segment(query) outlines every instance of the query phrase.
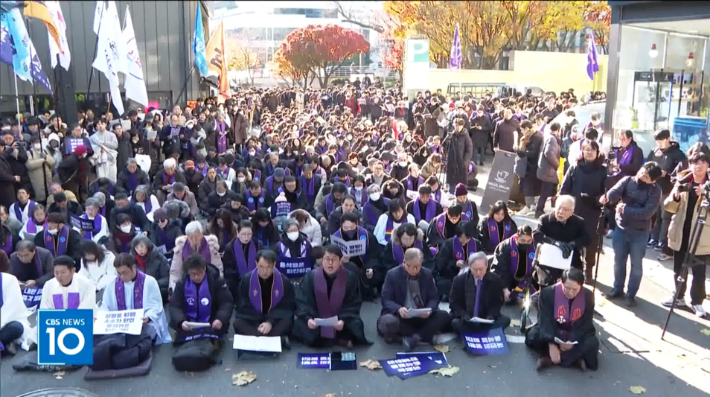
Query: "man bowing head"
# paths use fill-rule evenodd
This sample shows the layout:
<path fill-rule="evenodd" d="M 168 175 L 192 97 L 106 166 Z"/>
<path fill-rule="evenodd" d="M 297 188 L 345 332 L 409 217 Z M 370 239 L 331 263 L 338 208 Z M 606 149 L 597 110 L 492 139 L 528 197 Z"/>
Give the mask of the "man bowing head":
<path fill-rule="evenodd" d="M 297 307 L 293 333 L 294 338 L 306 345 L 313 347 L 333 346 L 337 341 L 350 348 L 354 345 L 361 345 L 372 344 L 365 338 L 363 321 L 360 317 L 360 310 L 362 302 L 358 277 L 343 267 L 341 261 L 343 255 L 340 249 L 334 245 L 327 245 L 322 260 L 322 266 L 316 268 L 303 277 L 297 297 Z"/>

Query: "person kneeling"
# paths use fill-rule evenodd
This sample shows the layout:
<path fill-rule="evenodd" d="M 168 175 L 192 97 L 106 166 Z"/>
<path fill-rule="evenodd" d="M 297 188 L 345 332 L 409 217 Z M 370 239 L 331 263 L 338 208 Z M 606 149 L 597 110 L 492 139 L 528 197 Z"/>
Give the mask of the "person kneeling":
<path fill-rule="evenodd" d="M 234 324 L 235 333 L 240 335 L 257 336 L 280 336 L 282 341 L 282 347 L 287 348 L 291 347 L 287 336 L 291 330 L 295 308 L 295 293 L 292 283 L 275 266 L 277 258 L 276 253 L 271 250 L 266 250 L 256 253 L 256 268 L 243 276 L 240 280 L 238 302 Z"/>
<path fill-rule="evenodd" d="M 482 252 L 478 252 L 471 255 L 468 259 L 469 271 L 456 276 L 453 281 L 449 299 L 452 319 L 452 327 L 456 333 L 482 331 L 482 330 L 499 328 L 506 329 L 510 324 L 510 318 L 500 313 L 504 302 L 503 289 L 503 284 L 499 276 L 487 271 L 488 263 L 487 256 Z"/>
<path fill-rule="evenodd" d="M 300 291 L 297 295 L 297 310 L 292 334 L 295 339 L 304 344 L 312 347 L 331 346 L 338 341 L 350 348 L 354 345 L 367 345 L 371 344 L 364 336 L 364 324 L 360 316 L 362 302 L 357 275 L 344 268 L 341 261 L 343 256 L 340 248 L 334 245 L 327 245 L 322 260 L 322 266 L 315 268 L 304 276 L 299 287 Z M 336 316 L 338 322 L 333 326 L 319 326 L 316 322 L 316 318 L 323 319 L 328 319 Z"/>
<path fill-rule="evenodd" d="M 583 370 L 589 369 L 596 370 L 598 366 L 598 355 L 599 344 L 593 322 L 594 304 L 594 297 L 591 290 L 583 288 L 584 280 L 584 274 L 576 268 L 570 268 L 563 272 L 561 282 L 543 289 L 540 294 L 538 305 L 538 323 L 528 330 L 525 342 L 528 347 L 539 352 L 542 356 L 537 363 L 537 371 L 553 365 L 559 365 L 564 367 L 577 366 Z"/>
<path fill-rule="evenodd" d="M 0 273 L 0 357 L 10 354 L 12 355 L 16 353 L 16 349 L 15 342 L 22 338 L 23 334 L 30 329 L 30 325 L 27 319 L 30 314 L 23 301 L 23 297 L 18 279 L 14 275 L 7 273 Z"/>
<path fill-rule="evenodd" d="M 422 268 L 423 258 L 423 252 L 417 248 L 408 248 L 404 255 L 403 265 L 389 270 L 386 275 L 382 290 L 382 306 L 381 314 L 377 322 L 378 333 L 389 343 L 401 337 L 403 344 L 407 350 L 412 350 L 422 341 L 433 344 L 434 337 L 450 324 L 450 317 L 448 312 L 438 310 L 439 298 L 431 269 Z M 429 309 L 419 315 L 414 315 L 413 309 Z"/>
<path fill-rule="evenodd" d="M 183 344 L 175 353 L 172 360 L 175 368 L 179 371 L 204 371 L 216 363 L 216 354 L 219 347 L 219 342 L 226 333 L 233 308 L 233 298 L 223 278 L 219 276 L 219 270 L 213 266 L 207 264 L 202 255 L 193 254 L 184 261 L 184 267 L 187 272 L 176 284 L 169 306 L 170 327 L 176 331 L 176 339 L 175 344 Z"/>

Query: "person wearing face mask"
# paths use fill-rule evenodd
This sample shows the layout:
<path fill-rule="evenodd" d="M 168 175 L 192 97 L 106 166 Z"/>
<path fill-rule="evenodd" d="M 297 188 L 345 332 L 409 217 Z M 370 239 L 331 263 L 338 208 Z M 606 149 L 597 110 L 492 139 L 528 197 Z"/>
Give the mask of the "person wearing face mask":
<path fill-rule="evenodd" d="M 180 222 L 178 221 L 171 222 L 169 218 L 167 210 L 164 208 L 159 208 L 153 213 L 154 221 L 148 230 L 148 235 L 158 251 L 162 253 L 167 257 L 169 261 L 172 260 L 172 252 L 175 246 L 175 242 L 182 234 Z"/>
<path fill-rule="evenodd" d="M 374 232 L 376 226 L 381 215 L 388 211 L 390 200 L 382 197 L 380 186 L 376 185 L 370 185 L 367 189 L 368 201 L 362 206 L 363 223 L 363 227 L 370 232 Z"/>
<path fill-rule="evenodd" d="M 206 211 L 209 217 L 212 218 L 217 211 L 219 209 L 224 205 L 232 201 L 237 194 L 227 188 L 227 184 L 224 180 L 220 180 L 216 182 L 215 190 L 208 195 Z"/>
<path fill-rule="evenodd" d="M 519 126 L 518 122 L 513 117 L 513 112 L 511 108 L 506 108 L 503 112 L 503 119 L 497 122 L 493 134 L 493 147 L 497 150 L 509 152 L 514 152 L 515 142 L 515 134 Z"/>
<path fill-rule="evenodd" d="M 44 150 L 40 143 L 39 137 L 32 137 L 31 147 L 27 152 L 28 159 L 25 165 L 28 171 L 28 175 L 34 192 L 33 200 L 40 202 L 44 202 L 49 194 L 48 184 L 51 182 L 52 174 L 52 170 L 55 164 L 55 159 Z"/>
<path fill-rule="evenodd" d="M 168 295 L 169 277 L 170 265 L 168 260 L 158 247 L 146 236 L 142 235 L 137 235 L 131 242 L 131 248 L 130 255 L 134 258 L 138 270 L 147 275 L 152 277 L 156 280 L 164 303 L 167 302 Z"/>
<path fill-rule="evenodd" d="M 456 228 L 459 223 L 464 222 L 469 222 L 470 218 L 464 213 L 462 208 L 459 204 L 455 204 L 447 208 L 446 212 L 439 215 L 431 222 L 427 231 L 427 241 L 430 246 L 438 249 L 441 244 L 446 240 L 453 238 L 456 234 Z"/>
<path fill-rule="evenodd" d="M 334 238 L 340 239 L 346 242 L 352 241 L 365 240 L 366 253 L 358 256 L 343 257 L 343 262 L 348 270 L 357 274 L 362 283 L 362 289 L 363 299 L 369 300 L 374 299 L 376 295 L 374 289 L 379 288 L 381 284 L 376 284 L 377 279 L 382 280 L 384 277 L 375 277 L 375 270 L 378 266 L 381 247 L 379 244 L 374 243 L 376 240 L 374 234 L 359 226 L 359 215 L 354 212 L 345 212 L 340 219 L 338 227 L 331 235 Z"/>
<path fill-rule="evenodd" d="M 368 194 L 366 189 L 365 191 L 365 177 L 359 174 L 353 178 L 353 186 L 349 189 L 349 193 L 355 200 L 356 205 L 359 211 L 362 212 L 363 207 L 368 200 Z"/>
<path fill-rule="evenodd" d="M 477 233 L 477 225 L 471 222 L 459 222 L 455 228 L 455 236 L 442 242 L 436 256 L 436 268 L 435 272 L 437 283 L 437 288 L 443 301 L 447 301 L 453 280 L 456 276 L 466 270 L 466 262 L 470 255 L 476 252 L 482 252 L 483 247 L 479 240 L 476 239 Z"/>
<path fill-rule="evenodd" d="M 279 259 L 277 262 L 277 267 L 286 273 L 287 277 L 296 277 L 305 274 L 309 269 L 294 269 L 283 266 L 284 258 L 291 260 L 303 259 L 312 257 L 312 247 L 305 235 L 300 232 L 299 225 L 297 221 L 291 218 L 287 218 L 283 224 L 283 232 L 281 236 L 281 240 L 275 245 L 275 251 Z M 295 270 L 295 274 L 291 272 Z"/>
<path fill-rule="evenodd" d="M 93 283 L 95 287 L 98 301 L 102 299 L 103 291 L 107 285 L 109 285 L 117 275 L 113 264 L 115 259 L 115 255 L 111 251 L 107 250 L 102 246 L 93 241 L 82 241 L 80 249 L 82 255 L 81 264 L 81 268 L 77 274 L 85 277 Z"/>
<path fill-rule="evenodd" d="M 390 172 L 390 176 L 395 180 L 399 181 L 405 179 L 409 173 L 408 168 L 409 164 L 408 157 L 406 153 L 400 153 L 397 158 L 397 162 L 393 165 Z"/>
<path fill-rule="evenodd" d="M 257 253 L 263 249 L 262 243 L 256 239 L 252 223 L 248 220 L 243 220 L 238 224 L 236 237 L 228 243 L 222 257 L 225 279 L 230 290 L 234 297 L 239 297 L 239 289 L 240 279 L 256 268 L 257 264 Z M 235 304 L 240 304 L 237 299 Z"/>
<path fill-rule="evenodd" d="M 495 250 L 493 262 L 491 266 L 491 272 L 499 276 L 501 280 L 504 294 L 505 301 L 511 303 L 516 303 L 524 299 L 524 292 L 527 287 L 531 287 L 531 293 L 539 289 L 539 285 L 533 275 L 536 250 L 536 246 L 533 241 L 533 233 L 530 226 L 524 225 L 514 234 L 500 243 Z"/>
<path fill-rule="evenodd" d="M 47 216 L 46 226 L 43 232 L 35 234 L 34 242 L 36 246 L 47 249 L 55 258 L 63 255 L 67 255 L 74 259 L 77 266 L 80 266 L 81 256 L 80 247 L 82 239 L 78 232 L 65 225 L 66 220 L 63 214 L 55 212 L 50 212 Z"/>
<path fill-rule="evenodd" d="M 111 234 L 104 243 L 105 247 L 115 254 L 117 255 L 121 253 L 129 253 L 131 249 L 131 242 L 138 234 L 138 233 L 131 222 L 130 216 L 126 214 L 119 214 L 116 218 L 116 226 L 111 230 Z"/>
<path fill-rule="evenodd" d="M 280 239 L 278 230 L 273 221 L 270 212 L 265 208 L 260 208 L 255 211 L 251 219 L 253 227 L 254 238 L 261 243 L 266 248 L 271 247 L 275 247 L 276 244 Z"/>

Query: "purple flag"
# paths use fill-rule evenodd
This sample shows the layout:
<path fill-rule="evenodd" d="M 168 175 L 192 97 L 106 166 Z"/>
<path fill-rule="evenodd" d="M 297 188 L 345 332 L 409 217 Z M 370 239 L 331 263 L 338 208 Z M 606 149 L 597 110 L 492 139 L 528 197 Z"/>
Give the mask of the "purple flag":
<path fill-rule="evenodd" d="M 449 68 L 457 70 L 462 68 L 462 51 L 459 32 L 459 25 L 457 22 L 456 25 L 455 32 L 451 49 L 450 54 L 450 64 Z"/>
<path fill-rule="evenodd" d="M 593 31 L 590 30 L 589 37 L 589 42 L 587 54 L 587 73 L 590 79 L 594 81 L 594 73 L 599 72 L 599 67 L 597 59 L 597 54 L 595 41 Z"/>

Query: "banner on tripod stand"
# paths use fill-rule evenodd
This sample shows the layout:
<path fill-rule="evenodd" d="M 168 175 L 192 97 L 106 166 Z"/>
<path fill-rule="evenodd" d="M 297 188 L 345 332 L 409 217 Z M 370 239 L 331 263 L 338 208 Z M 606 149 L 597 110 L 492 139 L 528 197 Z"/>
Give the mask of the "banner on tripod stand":
<path fill-rule="evenodd" d="M 478 208 L 479 213 L 487 213 L 492 205 L 499 200 L 506 202 L 509 199 L 515 175 L 513 171 L 515 163 L 516 157 L 514 153 L 503 151 L 496 151 L 492 166 L 488 178 L 484 194 L 482 199 L 481 204 Z"/>

